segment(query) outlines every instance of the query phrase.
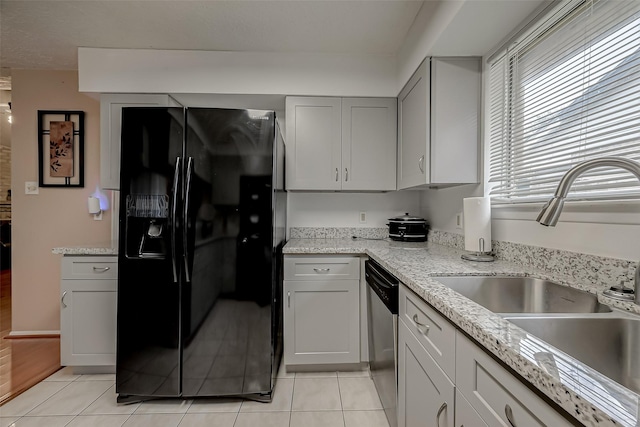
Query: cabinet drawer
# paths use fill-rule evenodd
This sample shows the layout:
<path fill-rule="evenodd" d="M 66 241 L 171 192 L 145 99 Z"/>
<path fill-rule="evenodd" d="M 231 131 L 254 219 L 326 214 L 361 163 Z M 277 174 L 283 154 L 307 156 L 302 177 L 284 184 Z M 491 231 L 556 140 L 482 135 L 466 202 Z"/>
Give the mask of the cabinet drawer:
<path fill-rule="evenodd" d="M 456 339 L 456 385 L 471 405 L 485 422 L 490 425 L 543 426 L 572 426 L 564 417 L 510 373 L 466 336 L 458 331 Z"/>
<path fill-rule="evenodd" d="M 117 279 L 117 272 L 118 268 L 117 257 L 113 256 L 80 256 L 78 257 L 64 257 L 62 263 L 62 270 L 61 274 L 63 279 Z"/>
<path fill-rule="evenodd" d="M 359 257 L 321 257 L 299 256 L 285 256 L 284 265 L 284 280 L 324 280 L 328 279 L 335 280 L 360 280 L 360 261 Z"/>
<path fill-rule="evenodd" d="M 440 314 L 405 286 L 401 286 L 399 294 L 399 316 L 422 345 L 450 378 L 454 378 L 455 374 L 455 337 L 456 331 L 455 327 Z"/>

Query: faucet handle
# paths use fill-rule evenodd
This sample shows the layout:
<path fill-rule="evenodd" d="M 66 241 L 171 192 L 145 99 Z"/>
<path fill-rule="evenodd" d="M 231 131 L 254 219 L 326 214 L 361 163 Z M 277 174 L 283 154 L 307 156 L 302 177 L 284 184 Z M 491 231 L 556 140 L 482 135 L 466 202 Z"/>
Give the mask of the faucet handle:
<path fill-rule="evenodd" d="M 608 290 L 603 291 L 603 295 L 614 299 L 626 301 L 633 301 L 635 296 L 634 294 L 634 290 L 629 288 L 625 287 L 625 281 L 621 280 L 619 285 L 610 287 Z"/>

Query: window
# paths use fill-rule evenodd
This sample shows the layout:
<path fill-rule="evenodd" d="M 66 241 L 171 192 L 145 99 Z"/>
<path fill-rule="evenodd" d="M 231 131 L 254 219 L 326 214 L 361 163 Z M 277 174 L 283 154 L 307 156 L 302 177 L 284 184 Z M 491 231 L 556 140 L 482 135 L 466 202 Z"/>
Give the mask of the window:
<path fill-rule="evenodd" d="M 640 161 L 640 1 L 600 0 L 564 1 L 526 34 L 507 47 L 490 65 L 490 124 L 489 181 L 493 186 L 490 193 L 494 203 L 517 203 L 546 201 L 552 196 L 561 177 L 572 166 L 582 161 L 605 156 L 619 156 Z M 573 199 L 594 200 L 640 198 L 640 185 L 634 176 L 620 169 L 598 168 L 576 180 L 568 197 Z"/>

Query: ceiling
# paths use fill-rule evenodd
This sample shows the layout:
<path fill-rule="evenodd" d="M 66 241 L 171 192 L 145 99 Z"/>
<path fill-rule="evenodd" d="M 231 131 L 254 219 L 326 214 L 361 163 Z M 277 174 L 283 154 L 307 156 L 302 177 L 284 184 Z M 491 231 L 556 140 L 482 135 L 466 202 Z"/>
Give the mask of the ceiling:
<path fill-rule="evenodd" d="M 423 3 L 415 0 L 298 0 L 292 1 L 256 0 L 176 0 L 170 1 L 148 0 L 0 0 L 0 64 L 4 68 L 51 69 L 77 69 L 77 47 L 207 50 L 220 51 L 344 53 L 349 54 L 360 53 L 390 55 L 396 54 Z"/>

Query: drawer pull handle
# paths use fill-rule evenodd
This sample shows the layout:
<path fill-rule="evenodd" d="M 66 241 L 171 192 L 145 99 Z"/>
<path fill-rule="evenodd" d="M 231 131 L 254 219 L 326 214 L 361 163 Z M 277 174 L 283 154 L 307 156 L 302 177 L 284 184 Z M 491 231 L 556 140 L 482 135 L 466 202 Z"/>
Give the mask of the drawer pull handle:
<path fill-rule="evenodd" d="M 507 419 L 509 423 L 512 427 L 516 427 L 516 425 L 514 421 L 513 420 L 513 414 L 512 410 L 508 404 L 506 404 L 505 407 L 505 414 Z"/>
<path fill-rule="evenodd" d="M 61 298 L 61 303 L 63 307 L 63 308 L 67 308 L 67 306 L 64 301 L 65 297 L 66 297 L 67 291 L 64 291 Z"/>
<path fill-rule="evenodd" d="M 429 325 L 421 323 L 418 320 L 418 315 L 416 314 L 414 314 L 412 318 L 413 322 L 416 324 L 419 329 L 421 328 L 425 330 L 423 331 L 421 330 L 420 332 L 425 335 L 427 335 L 429 331 L 430 327 Z"/>
<path fill-rule="evenodd" d="M 111 267 L 95 267 L 94 265 L 93 270 L 93 271 L 99 273 L 103 273 L 111 269 L 109 268 Z"/>
<path fill-rule="evenodd" d="M 447 403 L 445 401 L 440 407 L 437 412 L 436 417 L 437 426 L 439 427 L 440 425 L 440 417 L 442 413 L 446 408 L 447 407 Z"/>
<path fill-rule="evenodd" d="M 313 270 L 318 273 L 327 272 L 331 271 L 330 270 L 330 268 L 314 268 Z"/>

